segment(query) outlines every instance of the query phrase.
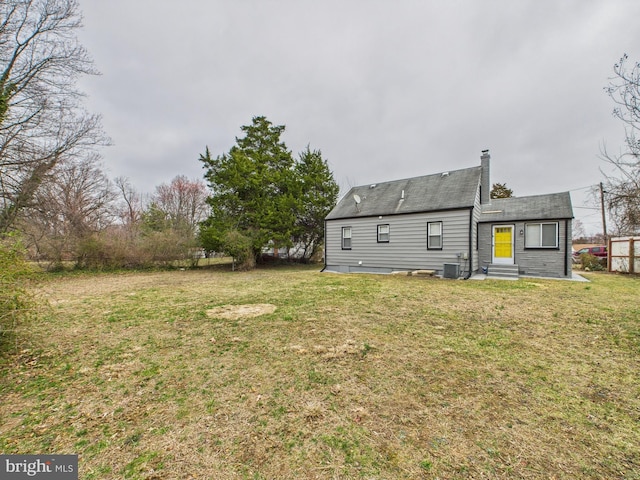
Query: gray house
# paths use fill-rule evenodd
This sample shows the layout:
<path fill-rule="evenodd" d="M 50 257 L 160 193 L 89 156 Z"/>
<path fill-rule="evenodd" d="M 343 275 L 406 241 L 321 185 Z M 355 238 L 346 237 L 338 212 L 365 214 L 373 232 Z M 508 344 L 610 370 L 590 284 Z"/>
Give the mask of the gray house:
<path fill-rule="evenodd" d="M 452 278 L 467 277 L 477 272 L 487 271 L 492 275 L 571 277 L 571 225 L 573 214 L 569 192 L 503 199 L 490 199 L 490 156 L 484 150 L 480 166 L 407 179 L 354 187 L 338 203 L 325 220 L 325 271 L 386 273 L 421 269 L 434 270 L 437 274 Z"/>

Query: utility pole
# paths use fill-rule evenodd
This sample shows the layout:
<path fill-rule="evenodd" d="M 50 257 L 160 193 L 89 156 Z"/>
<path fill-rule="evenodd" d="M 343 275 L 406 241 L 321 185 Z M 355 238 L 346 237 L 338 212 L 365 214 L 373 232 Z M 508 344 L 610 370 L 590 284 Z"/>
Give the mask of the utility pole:
<path fill-rule="evenodd" d="M 605 243 L 608 239 L 606 223 L 605 206 L 604 193 L 605 193 L 602 182 L 600 182 L 599 186 L 600 190 L 601 203 L 602 225 L 603 223 L 603 232 L 605 239 Z"/>

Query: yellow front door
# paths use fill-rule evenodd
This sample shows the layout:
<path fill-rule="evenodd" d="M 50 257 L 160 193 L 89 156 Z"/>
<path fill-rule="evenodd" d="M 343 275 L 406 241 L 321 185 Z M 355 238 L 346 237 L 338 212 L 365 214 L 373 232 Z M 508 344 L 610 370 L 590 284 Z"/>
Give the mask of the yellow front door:
<path fill-rule="evenodd" d="M 493 257 L 493 263 L 513 264 L 513 226 L 494 226 L 493 233 L 494 240 Z"/>

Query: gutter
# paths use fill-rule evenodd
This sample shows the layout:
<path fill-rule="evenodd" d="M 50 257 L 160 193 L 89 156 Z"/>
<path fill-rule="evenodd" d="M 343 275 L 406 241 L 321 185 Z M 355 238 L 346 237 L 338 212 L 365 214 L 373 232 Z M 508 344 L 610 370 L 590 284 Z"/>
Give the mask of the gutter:
<path fill-rule="evenodd" d="M 434 210 L 423 210 L 400 212 L 392 212 L 372 213 L 364 215 L 338 216 L 332 218 L 328 218 L 329 221 L 334 220 L 346 220 L 366 218 L 373 218 L 381 216 L 385 217 L 394 216 L 403 216 L 417 214 L 435 213 L 446 212 L 469 209 L 473 209 L 475 207 L 472 205 L 462 205 L 460 206 L 443 208 Z"/>
<path fill-rule="evenodd" d="M 469 269 L 467 274 L 464 278 L 464 280 L 468 280 L 472 275 L 473 255 L 472 243 L 473 231 L 473 216 L 474 210 L 472 207 L 469 211 L 469 240 L 468 244 L 469 254 L 468 252 Z"/>
<path fill-rule="evenodd" d="M 325 271 L 327 267 L 327 222 L 325 218 L 324 225 L 324 256 L 323 254 L 324 260 L 324 265 L 320 272 L 322 272 L 321 273 Z"/>
<path fill-rule="evenodd" d="M 568 226 L 569 220 L 565 219 L 565 245 L 564 266 L 564 271 L 565 277 L 569 276 L 568 264 L 569 260 L 568 261 L 569 237 Z"/>

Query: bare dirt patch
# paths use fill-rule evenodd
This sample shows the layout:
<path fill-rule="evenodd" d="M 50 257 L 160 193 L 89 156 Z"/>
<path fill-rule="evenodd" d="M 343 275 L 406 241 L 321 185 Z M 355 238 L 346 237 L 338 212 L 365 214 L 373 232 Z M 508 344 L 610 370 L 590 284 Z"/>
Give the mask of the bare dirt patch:
<path fill-rule="evenodd" d="M 225 305 L 210 309 L 206 312 L 209 317 L 219 318 L 231 320 L 236 320 L 244 318 L 252 318 L 275 312 L 276 306 L 272 304 L 246 304 L 244 305 Z"/>

